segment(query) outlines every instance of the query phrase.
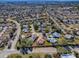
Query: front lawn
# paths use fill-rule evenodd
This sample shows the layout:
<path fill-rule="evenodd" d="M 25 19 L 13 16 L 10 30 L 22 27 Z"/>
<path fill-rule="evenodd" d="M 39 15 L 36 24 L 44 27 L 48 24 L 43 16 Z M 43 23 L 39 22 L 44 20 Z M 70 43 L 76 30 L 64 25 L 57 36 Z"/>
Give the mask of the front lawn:
<path fill-rule="evenodd" d="M 33 53 L 31 54 L 24 54 L 26 55 L 20 54 L 12 54 L 7 57 L 8 58 L 52 58 L 53 56 L 53 55 L 41 53 Z"/>

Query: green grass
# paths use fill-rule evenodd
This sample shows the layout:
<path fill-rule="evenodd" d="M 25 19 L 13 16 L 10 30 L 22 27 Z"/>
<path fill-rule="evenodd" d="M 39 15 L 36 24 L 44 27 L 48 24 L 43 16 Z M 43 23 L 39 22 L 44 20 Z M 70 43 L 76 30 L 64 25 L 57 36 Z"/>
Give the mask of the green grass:
<path fill-rule="evenodd" d="M 69 54 L 71 54 L 71 51 L 69 50 L 64 49 L 63 47 L 58 46 L 56 47 L 58 52 L 58 53 Z"/>
<path fill-rule="evenodd" d="M 62 38 L 57 39 L 58 44 L 62 45 L 65 44 L 75 44 L 79 42 L 79 40 L 71 41 L 66 39 L 62 37 Z"/>
<path fill-rule="evenodd" d="M 24 54 L 26 55 L 20 54 L 12 54 L 7 57 L 8 58 L 46 58 L 44 57 L 49 58 L 47 55 L 49 54 L 39 53 L 32 53 L 30 54 Z M 50 55 L 51 57 L 53 56 L 51 55 Z"/>
<path fill-rule="evenodd" d="M 22 58 L 22 55 L 20 54 L 12 54 L 7 57 L 8 58 Z"/>
<path fill-rule="evenodd" d="M 61 38 L 57 39 L 58 44 L 67 44 L 67 42 L 64 38 Z"/>
<path fill-rule="evenodd" d="M 43 45 L 39 45 L 35 42 L 34 41 L 33 46 L 49 46 L 53 44 L 45 40 L 44 44 Z"/>
<path fill-rule="evenodd" d="M 47 41 L 45 41 L 44 45 L 48 45 L 48 46 L 53 44 Z"/>
<path fill-rule="evenodd" d="M 44 58 L 46 57 L 44 56 L 48 54 L 40 53 L 33 53 L 31 54 L 27 54 L 23 55 L 23 58 Z"/>
<path fill-rule="evenodd" d="M 23 55 L 23 58 L 40 58 L 41 56 L 41 54 L 36 54 L 32 53 L 34 54 L 27 54 Z"/>
<path fill-rule="evenodd" d="M 79 59 L 79 53 L 78 52 L 74 52 L 74 53 L 77 59 L 78 57 Z"/>

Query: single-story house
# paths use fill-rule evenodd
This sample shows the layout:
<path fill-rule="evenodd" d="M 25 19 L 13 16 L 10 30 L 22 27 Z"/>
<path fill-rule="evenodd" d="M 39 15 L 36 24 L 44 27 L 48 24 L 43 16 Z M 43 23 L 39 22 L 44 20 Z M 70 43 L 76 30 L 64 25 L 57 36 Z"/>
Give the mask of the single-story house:
<path fill-rule="evenodd" d="M 74 36 L 70 34 L 66 34 L 64 37 L 66 38 L 64 39 L 74 39 Z"/>
<path fill-rule="evenodd" d="M 54 32 L 53 35 L 54 38 L 60 38 L 61 36 L 61 34 L 57 32 Z"/>
<path fill-rule="evenodd" d="M 48 38 L 48 40 L 49 42 L 53 43 L 57 42 L 56 38 L 50 37 L 52 38 Z"/>
<path fill-rule="evenodd" d="M 24 28 L 23 31 L 24 32 L 29 32 L 28 28 Z"/>
<path fill-rule="evenodd" d="M 77 31 L 76 34 L 79 35 L 79 31 Z"/>
<path fill-rule="evenodd" d="M 36 42 L 38 42 L 36 43 L 40 45 L 44 44 L 45 40 L 44 37 L 40 36 L 40 38 L 39 36 Z"/>
<path fill-rule="evenodd" d="M 37 35 L 36 34 L 32 34 L 31 39 L 32 37 L 33 42 L 37 37 Z"/>

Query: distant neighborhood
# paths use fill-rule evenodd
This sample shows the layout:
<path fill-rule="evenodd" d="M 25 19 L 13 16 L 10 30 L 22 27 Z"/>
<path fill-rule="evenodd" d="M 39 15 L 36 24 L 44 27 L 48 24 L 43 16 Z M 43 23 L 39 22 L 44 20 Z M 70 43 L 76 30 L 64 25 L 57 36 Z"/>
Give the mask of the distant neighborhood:
<path fill-rule="evenodd" d="M 68 6 L 64 5 L 50 5 L 52 4 L 48 5 L 29 5 L 17 4 L 19 5 L 13 4 L 0 4 L 0 57 L 3 58 L 79 58 L 79 7 L 76 5 L 72 5 Z"/>

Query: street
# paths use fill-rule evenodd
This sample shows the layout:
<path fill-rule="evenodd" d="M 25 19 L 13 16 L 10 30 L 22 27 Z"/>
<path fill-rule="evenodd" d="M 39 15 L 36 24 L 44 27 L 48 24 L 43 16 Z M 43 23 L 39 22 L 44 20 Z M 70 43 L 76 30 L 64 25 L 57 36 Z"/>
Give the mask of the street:
<path fill-rule="evenodd" d="M 16 21 L 9 19 L 7 20 L 10 21 L 11 21 L 15 23 L 17 27 L 17 29 L 16 33 L 17 33 L 13 42 L 12 43 L 11 49 L 15 49 L 16 44 L 19 39 L 20 34 L 21 32 L 21 28 L 20 24 Z"/>
<path fill-rule="evenodd" d="M 0 58 L 4 58 L 11 54 L 16 53 L 21 53 L 15 49 L 16 44 L 19 39 L 20 34 L 21 30 L 20 24 L 16 21 L 14 20 L 8 19 L 7 21 L 15 23 L 17 26 L 17 32 L 16 30 L 17 35 L 15 37 L 14 41 L 12 41 L 11 49 L 5 49 L 2 51 L 0 51 Z M 2 35 L 5 31 L 4 29 L 2 32 Z"/>
<path fill-rule="evenodd" d="M 2 36 L 7 29 L 7 27 L 4 27 L 3 31 L 0 33 L 0 38 Z"/>
<path fill-rule="evenodd" d="M 0 51 L 0 58 L 6 58 L 8 55 L 16 53 L 20 53 L 20 52 L 16 50 L 6 49 L 7 50 Z"/>
<path fill-rule="evenodd" d="M 47 11 L 47 14 L 50 18 L 56 25 L 59 29 L 62 29 L 60 30 L 64 33 L 66 33 L 62 27 L 55 21 L 58 20 L 54 17 L 52 17 Z"/>

